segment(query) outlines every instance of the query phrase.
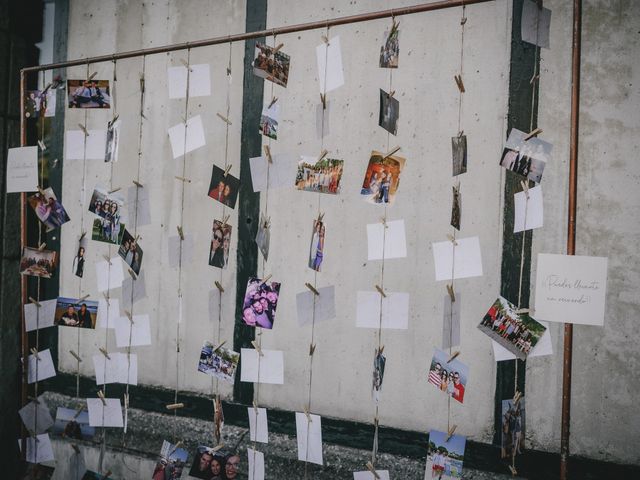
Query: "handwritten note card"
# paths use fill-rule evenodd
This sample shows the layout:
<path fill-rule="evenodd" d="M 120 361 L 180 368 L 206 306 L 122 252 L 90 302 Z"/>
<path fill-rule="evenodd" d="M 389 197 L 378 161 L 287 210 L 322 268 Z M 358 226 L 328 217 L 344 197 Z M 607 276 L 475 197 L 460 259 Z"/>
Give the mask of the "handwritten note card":
<path fill-rule="evenodd" d="M 7 164 L 7 193 L 22 192 L 28 192 L 37 190 L 38 182 L 38 147 L 30 147 L 10 148 L 8 151 Z"/>
<path fill-rule="evenodd" d="M 602 257 L 576 256 L 552 254 L 538 254 L 535 305 L 536 318 L 554 322 L 574 323 L 589 325 L 603 325 L 604 321 L 608 258 Z"/>

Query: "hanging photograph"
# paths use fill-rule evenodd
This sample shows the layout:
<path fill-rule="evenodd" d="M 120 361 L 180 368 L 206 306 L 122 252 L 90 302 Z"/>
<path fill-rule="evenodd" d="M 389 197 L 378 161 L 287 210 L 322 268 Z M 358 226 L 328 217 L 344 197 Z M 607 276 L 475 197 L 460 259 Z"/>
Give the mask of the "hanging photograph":
<path fill-rule="evenodd" d="M 325 223 L 318 219 L 313 220 L 313 226 L 308 263 L 309 268 L 319 272 L 321 268 L 323 257 L 325 234 Z"/>
<path fill-rule="evenodd" d="M 58 297 L 55 310 L 54 325 L 61 326 L 65 326 L 95 329 L 98 309 L 98 302 L 85 299 L 81 301 L 75 298 Z"/>
<path fill-rule="evenodd" d="M 273 82 L 284 87 L 287 86 L 289 72 L 290 60 L 289 56 L 280 51 L 274 51 L 274 48 L 260 43 L 256 43 L 255 56 L 253 63 L 253 73 L 257 76 Z"/>
<path fill-rule="evenodd" d="M 120 120 L 116 119 L 114 121 L 110 121 L 108 124 L 107 134 L 106 139 L 105 162 L 117 162 L 118 158 L 119 141 L 120 133 Z"/>
<path fill-rule="evenodd" d="M 61 407 L 57 407 L 56 417 L 52 432 L 53 434 L 70 439 L 92 440 L 95 435 L 95 427 L 89 426 L 89 418 L 87 409 L 79 411 L 72 409 Z"/>
<path fill-rule="evenodd" d="M 214 220 L 212 230 L 212 234 L 209 257 L 209 265 L 223 269 L 227 268 L 229 261 L 229 254 L 231 239 L 232 227 L 228 224 L 224 224 L 218 220 Z"/>
<path fill-rule="evenodd" d="M 89 211 L 98 217 L 94 219 L 92 230 L 92 240 L 94 240 L 117 245 L 121 245 L 125 229 L 126 217 L 124 208 L 124 200 L 120 195 L 110 194 L 105 190 L 101 188 L 95 188 L 90 201 Z"/>
<path fill-rule="evenodd" d="M 29 247 L 24 247 L 20 263 L 20 273 L 23 275 L 37 276 L 45 278 L 51 278 L 56 266 L 57 260 L 57 251 L 41 250 Z"/>
<path fill-rule="evenodd" d="M 198 446 L 196 453 L 194 456 L 194 461 L 188 476 L 200 479 L 209 480 L 217 479 L 222 480 L 224 473 L 224 455 L 210 447 L 204 446 Z"/>
<path fill-rule="evenodd" d="M 451 138 L 452 148 L 452 175 L 457 176 L 467 172 L 467 140 L 466 135 L 458 135 Z"/>
<path fill-rule="evenodd" d="M 466 441 L 466 437 L 459 435 L 452 435 L 447 442 L 448 433 L 432 430 L 429 432 L 429 445 L 425 475 L 425 479 L 433 478 L 431 479 L 445 480 L 462 478 L 462 472 Z"/>
<path fill-rule="evenodd" d="M 109 80 L 67 80 L 68 108 L 110 108 L 111 101 L 109 84 Z"/>
<path fill-rule="evenodd" d="M 539 341 L 546 329 L 546 327 L 532 318 L 526 313 L 518 313 L 518 308 L 500 295 L 490 308 L 478 326 L 480 330 L 513 354 L 520 360 L 525 360 L 530 351 Z"/>
<path fill-rule="evenodd" d="M 399 185 L 400 174 L 405 162 L 404 158 L 394 155 L 384 158 L 382 153 L 376 151 L 372 151 L 361 190 L 361 194 L 368 203 L 381 204 L 393 204 Z"/>
<path fill-rule="evenodd" d="M 266 262 L 268 258 L 270 243 L 270 222 L 261 215 L 259 224 L 255 240 L 257 245 L 263 256 Z"/>
<path fill-rule="evenodd" d="M 279 104 L 275 101 L 271 106 L 266 105 L 264 106 L 261 115 L 259 132 L 263 135 L 270 138 L 277 140 L 278 121 L 280 112 Z"/>
<path fill-rule="evenodd" d="M 522 453 L 524 448 L 525 428 L 525 398 L 521 396 L 516 404 L 512 399 L 502 400 L 502 428 L 501 451 L 501 458 L 505 459 Z"/>
<path fill-rule="evenodd" d="M 152 480 L 156 480 L 160 479 L 167 480 L 180 479 L 181 477 L 188 458 L 188 452 L 184 449 L 176 446 L 165 440 L 164 439 L 161 452 L 152 474 Z"/>
<path fill-rule="evenodd" d="M 243 315 L 242 320 L 246 325 L 268 329 L 272 329 L 275 318 L 277 304 L 279 297 L 280 283 L 276 282 L 264 283 L 260 278 L 251 277 L 248 282 L 243 304 Z"/>
<path fill-rule="evenodd" d="M 464 403 L 464 397 L 466 385 L 468 378 L 469 367 L 457 359 L 448 362 L 451 355 L 436 348 L 430 364 L 428 376 L 428 382 L 460 403 Z"/>
<path fill-rule="evenodd" d="M 235 208 L 240 183 L 239 179 L 229 174 L 225 175 L 225 171 L 221 168 L 213 164 L 212 175 L 210 183 L 208 196 L 231 208 Z"/>
<path fill-rule="evenodd" d="M 381 390 L 383 381 L 384 373 L 386 362 L 386 357 L 381 351 L 377 349 L 374 359 L 373 366 L 372 392 L 375 401 L 377 402 L 379 399 L 379 394 Z"/>
<path fill-rule="evenodd" d="M 513 128 L 510 133 L 504 148 L 500 164 L 502 167 L 537 183 L 541 182 L 543 172 L 547 162 L 551 159 L 551 153 L 553 145 L 537 138 L 533 137 L 525 141 L 526 133 Z"/>
<path fill-rule="evenodd" d="M 141 264 L 143 256 L 143 252 L 138 242 L 138 239 L 133 237 L 125 228 L 121 243 L 118 250 L 118 254 L 137 276 L 140 272 Z"/>
<path fill-rule="evenodd" d="M 325 157 L 319 161 L 316 161 L 316 157 L 305 156 L 301 156 L 298 166 L 296 177 L 296 189 L 305 191 L 330 194 L 340 194 L 340 184 L 343 171 L 344 161 Z"/>
<path fill-rule="evenodd" d="M 394 19 L 392 29 L 385 33 L 385 43 L 381 46 L 380 53 L 380 59 L 379 66 L 382 68 L 398 68 L 399 50 L 399 21 L 397 24 Z"/>
<path fill-rule="evenodd" d="M 27 91 L 25 95 L 25 117 L 27 118 L 36 119 L 43 115 L 46 117 L 51 117 L 55 116 L 56 104 L 56 90 L 51 88 L 45 91 L 35 90 Z"/>
<path fill-rule="evenodd" d="M 198 371 L 222 380 L 233 383 L 237 366 L 240 358 L 240 354 L 224 347 L 220 347 L 216 349 L 212 343 L 207 341 L 202 347 L 198 367 Z"/>
<path fill-rule="evenodd" d="M 70 220 L 69 216 L 64 208 L 57 198 L 51 187 L 40 192 L 36 193 L 28 198 L 28 202 L 36 214 L 38 218 L 46 228 L 47 232 L 59 227 Z"/>
<path fill-rule="evenodd" d="M 399 116 L 399 101 L 388 93 L 380 89 L 380 99 L 379 122 L 379 126 L 380 126 L 395 136 L 397 133 L 397 123 Z"/>
<path fill-rule="evenodd" d="M 453 196 L 452 201 L 451 226 L 460 231 L 461 211 L 461 202 L 460 185 L 452 186 Z"/>
<path fill-rule="evenodd" d="M 86 250 L 87 240 L 85 236 L 79 240 L 78 245 L 78 249 L 76 255 L 73 260 L 72 267 L 72 271 L 76 277 L 82 278 L 83 277 L 86 254 Z"/>

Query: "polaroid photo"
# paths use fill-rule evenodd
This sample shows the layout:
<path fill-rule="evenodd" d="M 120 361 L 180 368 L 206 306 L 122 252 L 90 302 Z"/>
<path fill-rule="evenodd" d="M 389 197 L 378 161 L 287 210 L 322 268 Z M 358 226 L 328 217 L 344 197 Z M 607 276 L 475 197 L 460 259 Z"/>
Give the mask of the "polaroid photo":
<path fill-rule="evenodd" d="M 508 350 L 520 360 L 525 360 L 532 349 L 538 342 L 546 330 L 546 327 L 532 318 L 526 313 L 518 313 L 518 308 L 500 295 L 490 308 L 478 326 L 479 329 L 493 340 Z"/>
<path fill-rule="evenodd" d="M 111 99 L 110 92 L 109 80 L 67 80 L 68 108 L 110 108 Z"/>
<path fill-rule="evenodd" d="M 397 135 L 397 124 L 399 116 L 399 101 L 388 93 L 380 89 L 379 125 L 393 135 Z"/>
<path fill-rule="evenodd" d="M 279 104 L 276 102 L 271 105 L 265 105 L 262 110 L 260 122 L 259 133 L 267 137 L 277 140 L 278 122 L 279 122 L 280 110 Z"/>
<path fill-rule="evenodd" d="M 458 135 L 451 138 L 452 148 L 452 175 L 454 177 L 467 172 L 467 139 L 466 135 Z"/>
<path fill-rule="evenodd" d="M 237 367 L 240 359 L 240 354 L 224 347 L 220 347 L 216 349 L 212 343 L 207 341 L 202 347 L 198 366 L 198 371 L 233 384 Z"/>
<path fill-rule="evenodd" d="M 28 198 L 28 202 L 31 207 L 42 224 L 45 225 L 47 232 L 59 227 L 70 220 L 69 216 L 64 208 L 57 198 L 51 187 L 40 192 L 36 193 Z"/>
<path fill-rule="evenodd" d="M 374 357 L 373 367 L 372 390 L 372 395 L 375 401 L 378 402 L 380 393 L 382 386 L 386 361 L 386 357 L 380 350 L 376 350 L 376 353 Z"/>
<path fill-rule="evenodd" d="M 54 420 L 51 416 L 49 409 L 42 395 L 38 397 L 37 402 L 33 400 L 28 403 L 23 407 L 18 412 L 21 419 L 28 431 L 38 434 L 43 433 L 49 429 L 54 424 Z"/>
<path fill-rule="evenodd" d="M 161 478 L 170 480 L 175 479 L 181 479 L 188 457 L 188 452 L 184 449 L 176 446 L 165 440 L 164 439 L 161 449 L 160 455 L 156 464 L 151 479 L 157 479 Z"/>
<path fill-rule="evenodd" d="M 225 171 L 221 168 L 215 165 L 214 164 L 210 183 L 208 196 L 233 209 L 235 206 L 240 185 L 239 179 L 229 174 L 225 175 Z"/>
<path fill-rule="evenodd" d="M 28 463 L 23 477 L 20 477 L 21 480 L 50 480 L 53 476 L 55 470 L 55 466 L 50 466 L 39 463 Z"/>
<path fill-rule="evenodd" d="M 219 268 L 226 269 L 229 263 L 229 258 L 232 230 L 232 226 L 228 224 L 224 224 L 218 220 L 213 221 L 212 233 L 209 257 L 209 265 Z"/>
<path fill-rule="evenodd" d="M 295 185 L 298 190 L 320 193 L 331 194 L 340 194 L 341 182 L 343 172 L 344 160 L 333 159 L 326 157 L 318 162 L 315 157 L 301 156 L 301 160 L 298 163 Z"/>
<path fill-rule="evenodd" d="M 58 297 L 55 311 L 54 324 L 58 326 L 65 326 L 95 329 L 98 311 L 98 301 L 93 301 L 85 299 L 81 301 L 75 298 Z"/>
<path fill-rule="evenodd" d="M 379 66 L 382 68 L 398 68 L 399 52 L 399 24 L 394 21 L 392 27 L 389 32 L 385 32 L 385 42 L 380 49 L 380 57 Z"/>
<path fill-rule="evenodd" d="M 39 90 L 30 90 L 26 92 L 24 104 L 25 108 L 24 113 L 25 117 L 31 119 L 37 119 L 43 116 L 46 117 L 51 117 L 55 116 L 56 104 L 56 89 L 49 88 L 43 91 Z"/>
<path fill-rule="evenodd" d="M 55 326 L 54 321 L 56 305 L 57 301 L 54 299 L 52 300 L 40 301 L 40 308 L 34 303 L 28 303 L 24 304 L 24 309 L 25 329 L 27 332 Z"/>
<path fill-rule="evenodd" d="M 143 251 L 140 246 L 136 236 L 135 238 L 125 229 L 123 234 L 121 243 L 118 250 L 118 254 L 135 274 L 139 276 L 143 255 Z"/>
<path fill-rule="evenodd" d="M 76 410 L 62 407 L 58 407 L 56 413 L 56 417 L 52 432 L 55 435 L 71 439 L 86 440 L 91 440 L 95 437 L 96 429 L 89 425 L 89 419 L 88 410 L 84 409 Z"/>
<path fill-rule="evenodd" d="M 88 242 L 85 236 L 78 241 L 78 249 L 76 255 L 73 259 L 72 264 L 72 271 L 75 276 L 82 278 L 84 273 L 85 258 L 86 252 L 86 247 Z"/>
<path fill-rule="evenodd" d="M 206 480 L 218 479 L 223 480 L 225 473 L 225 455 L 219 451 L 207 446 L 198 446 L 194 457 L 194 461 L 188 475 L 195 478 Z"/>
<path fill-rule="evenodd" d="M 268 221 L 261 215 L 260 220 L 257 231 L 255 241 L 265 260 L 265 262 L 268 258 L 270 244 L 270 222 Z"/>
<path fill-rule="evenodd" d="M 551 10 L 543 7 L 537 2 L 529 0 L 524 0 L 522 7 L 521 28 L 521 35 L 522 41 L 536 45 L 545 48 L 549 48 L 550 44 L 549 40 L 550 34 Z"/>
<path fill-rule="evenodd" d="M 450 225 L 460 232 L 461 213 L 461 202 L 460 185 L 452 186 L 452 191 L 453 195 L 452 200 L 452 205 L 451 218 Z"/>
<path fill-rule="evenodd" d="M 25 275 L 36 276 L 44 278 L 51 278 L 54 272 L 57 262 L 57 252 L 46 250 L 40 250 L 36 248 L 24 247 L 22 253 L 20 264 L 20 274 Z"/>
<path fill-rule="evenodd" d="M 469 367 L 456 358 L 449 363 L 450 354 L 436 348 L 430 364 L 428 376 L 428 382 L 441 391 L 460 403 L 464 403 L 464 398 L 466 385 L 469 373 Z"/>
<path fill-rule="evenodd" d="M 120 133 L 120 127 L 121 123 L 119 119 L 115 119 L 117 120 L 108 122 L 106 141 L 105 155 L 104 162 L 117 162 L 118 160 L 119 143 Z"/>
<path fill-rule="evenodd" d="M 92 240 L 118 245 L 122 244 L 126 223 L 126 216 L 124 206 L 124 200 L 122 196 L 114 194 L 109 194 L 106 190 L 96 187 L 90 200 L 89 209 L 95 216 L 92 229 Z"/>
<path fill-rule="evenodd" d="M 242 319 L 245 325 L 269 329 L 273 328 L 281 284 L 277 282 L 264 283 L 260 278 L 250 277 L 248 281 L 243 304 L 243 314 Z"/>
<path fill-rule="evenodd" d="M 501 459 L 508 459 L 522 453 L 524 448 L 525 432 L 525 399 L 522 395 L 516 404 L 512 399 L 502 400 L 501 404 L 502 410 L 502 415 L 501 419 L 502 423 L 501 454 Z"/>
<path fill-rule="evenodd" d="M 38 146 L 29 147 L 9 148 L 8 151 L 6 169 L 6 193 L 30 192 L 38 190 Z"/>
<path fill-rule="evenodd" d="M 399 185 L 401 171 L 405 163 L 405 159 L 401 157 L 394 155 L 385 158 L 383 153 L 372 151 L 361 190 L 361 194 L 368 203 L 379 204 L 393 204 L 396 196 Z"/>
<path fill-rule="evenodd" d="M 554 145 L 534 137 L 525 141 L 525 133 L 514 128 L 510 132 L 500 161 L 500 165 L 505 168 L 536 183 L 540 183 L 546 164 L 551 158 L 551 152 Z"/>
<path fill-rule="evenodd" d="M 323 256 L 325 236 L 325 226 L 324 222 L 318 219 L 314 219 L 309 252 L 308 265 L 312 270 L 319 272 L 321 271 L 321 267 L 323 260 Z"/>
<path fill-rule="evenodd" d="M 431 430 L 429 434 L 429 447 L 424 479 L 435 478 L 439 480 L 445 480 L 458 479 L 462 478 L 462 472 L 466 442 L 466 437 L 459 435 L 452 435 L 447 442 L 448 434 L 445 432 Z"/>
<path fill-rule="evenodd" d="M 261 43 L 256 43 L 255 56 L 253 63 L 253 73 L 257 76 L 273 82 L 286 88 L 288 80 L 290 64 L 290 56 L 278 50 L 274 52 L 274 48 Z"/>

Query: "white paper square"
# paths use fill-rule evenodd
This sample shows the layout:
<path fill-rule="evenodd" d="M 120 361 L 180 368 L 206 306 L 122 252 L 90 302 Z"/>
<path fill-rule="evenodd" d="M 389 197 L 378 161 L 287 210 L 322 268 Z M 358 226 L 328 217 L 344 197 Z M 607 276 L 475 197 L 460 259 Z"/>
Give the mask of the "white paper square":
<path fill-rule="evenodd" d="M 328 100 L 326 100 L 326 108 L 324 108 L 322 103 L 316 105 L 316 135 L 318 139 L 328 136 L 330 133 L 330 120 L 331 102 Z"/>
<path fill-rule="evenodd" d="M 106 398 L 105 401 L 106 405 L 103 405 L 101 398 L 87 398 L 87 402 L 89 418 L 89 425 L 95 427 L 103 426 L 106 427 L 117 427 L 122 428 L 124 424 L 123 423 L 122 406 L 119 398 Z"/>
<path fill-rule="evenodd" d="M 140 346 L 151 345 L 150 320 L 148 314 L 144 314 L 140 315 L 133 315 L 133 325 L 127 316 L 121 317 L 116 321 L 115 331 L 117 348 L 121 348 L 131 346 Z"/>
<path fill-rule="evenodd" d="M 51 415 L 48 406 L 41 395 L 38 399 L 38 403 L 31 401 L 19 410 L 19 414 L 24 424 L 28 431 L 38 434 L 43 433 L 53 425 L 54 421 Z"/>
<path fill-rule="evenodd" d="M 329 46 L 324 42 L 316 47 L 317 60 L 320 92 L 322 93 L 329 92 L 343 85 L 344 83 L 344 76 L 340 43 L 340 37 L 336 36 L 329 40 Z M 325 79 L 326 81 L 326 91 L 325 88 Z"/>
<path fill-rule="evenodd" d="M 267 411 L 265 408 L 258 408 L 248 407 L 248 413 L 250 429 L 250 440 L 268 444 L 268 434 Z"/>
<path fill-rule="evenodd" d="M 179 264 L 180 254 L 180 237 L 177 235 L 168 237 L 168 244 L 169 264 L 171 268 L 177 268 Z M 182 244 L 182 266 L 188 265 L 191 262 L 193 254 L 194 238 L 192 234 L 185 234 Z"/>
<path fill-rule="evenodd" d="M 269 165 L 266 157 L 255 157 L 249 159 L 250 165 L 252 183 L 254 192 L 259 192 L 267 189 L 267 167 L 268 169 L 268 187 L 270 190 L 292 185 L 293 183 L 292 174 L 295 170 L 297 162 L 297 156 L 290 154 L 280 154 L 274 155 L 272 152 L 272 159 L 273 163 Z"/>
<path fill-rule="evenodd" d="M 119 300 L 116 298 L 110 298 L 108 305 L 106 299 L 98 299 L 97 327 L 104 328 L 114 329 L 116 321 L 120 316 Z"/>
<path fill-rule="evenodd" d="M 194 97 L 207 96 L 211 95 L 210 64 L 198 64 L 196 65 L 190 65 L 191 71 L 189 75 L 189 98 Z M 169 98 L 174 99 L 185 98 L 187 85 L 187 68 L 184 66 L 168 67 L 168 78 Z"/>
<path fill-rule="evenodd" d="M 456 301 L 452 303 L 451 298 L 448 294 L 444 296 L 443 321 L 443 331 L 442 348 L 443 350 L 460 345 L 460 307 L 462 294 L 455 292 L 455 297 Z"/>
<path fill-rule="evenodd" d="M 298 460 L 305 461 L 316 464 L 323 465 L 322 439 L 321 422 L 321 417 L 318 415 L 310 414 L 311 422 L 309 422 L 305 413 L 296 412 L 296 426 L 298 453 Z"/>
<path fill-rule="evenodd" d="M 268 350 L 262 349 L 263 356 L 259 357 L 258 352 L 253 349 L 247 349 L 243 348 L 241 351 L 241 381 L 245 382 L 278 384 L 284 384 L 284 368 L 283 351 Z"/>
<path fill-rule="evenodd" d="M 536 2 L 529 0 L 524 0 L 523 5 L 521 21 L 521 36 L 523 41 L 549 49 L 549 36 L 551 16 L 551 10 L 546 8 L 539 9 Z"/>
<path fill-rule="evenodd" d="M 169 128 L 168 133 L 172 149 L 173 159 L 181 157 L 182 155 L 198 149 L 206 144 L 201 116 L 197 115 L 188 119 L 186 126 L 186 149 L 185 146 L 185 123 L 180 123 Z"/>
<path fill-rule="evenodd" d="M 403 258 L 407 257 L 405 227 L 404 220 L 387 221 L 386 235 L 383 223 L 367 224 L 368 251 L 368 260 L 379 260 L 383 259 L 383 243 L 384 245 L 384 259 Z"/>
<path fill-rule="evenodd" d="M 247 447 L 248 465 L 248 474 L 249 480 L 264 480 L 265 471 L 264 460 L 264 453 L 252 449 Z"/>
<path fill-rule="evenodd" d="M 65 160 L 83 160 L 86 156 L 86 160 L 104 160 L 106 147 L 107 130 L 88 130 L 89 135 L 85 137 L 83 130 L 66 130 L 65 149 Z M 85 150 L 85 141 L 86 143 L 86 153 Z"/>
<path fill-rule="evenodd" d="M 130 354 L 130 365 L 125 353 L 116 352 L 109 354 L 109 359 L 102 354 L 94 355 L 93 361 L 97 385 L 102 385 L 110 383 L 117 383 L 137 385 L 137 354 Z"/>
<path fill-rule="evenodd" d="M 34 354 L 28 355 L 28 382 L 29 384 L 47 379 L 56 375 L 55 368 L 52 359 L 50 349 L 38 352 L 39 361 Z"/>
<path fill-rule="evenodd" d="M 336 317 L 335 302 L 335 286 L 326 286 L 328 287 L 318 288 L 319 297 L 309 290 L 296 294 L 297 319 L 300 326 L 310 324 L 314 321 L 317 323 L 333 319 Z M 315 320 L 314 318 L 313 303 L 315 298 Z"/>
<path fill-rule="evenodd" d="M 8 149 L 7 164 L 6 193 L 25 192 L 29 192 L 36 191 L 39 183 L 38 178 L 38 147 L 35 146 L 31 147 L 26 147 L 12 148 Z"/>
<path fill-rule="evenodd" d="M 131 223 L 136 225 L 139 227 L 151 224 L 151 216 L 149 194 L 149 188 L 141 188 L 134 185 L 128 189 L 127 205 L 128 209 L 128 218 L 131 219 Z"/>
<path fill-rule="evenodd" d="M 524 191 L 514 194 L 514 209 L 515 213 L 514 226 L 514 233 L 539 228 L 543 226 L 543 202 L 542 187 L 539 185 L 529 189 L 529 198 L 528 202 Z"/>
<path fill-rule="evenodd" d="M 84 132 L 80 130 L 67 130 L 65 136 L 65 160 L 82 160 L 84 157 L 84 147 L 85 137 Z"/>
<path fill-rule="evenodd" d="M 604 322 L 608 259 L 604 257 L 576 256 L 542 253 L 538 255 L 535 300 L 535 315 L 538 320 L 603 326 Z"/>
<path fill-rule="evenodd" d="M 450 241 L 438 242 L 432 244 L 435 267 L 435 281 L 450 280 L 452 276 L 452 267 L 455 267 L 454 274 L 455 279 L 483 276 L 480 245 L 478 237 L 470 237 L 456 240 L 457 244 L 455 247 L 455 260 L 454 257 L 454 244 Z"/>
<path fill-rule="evenodd" d="M 55 298 L 54 300 L 40 301 L 41 307 L 39 308 L 34 303 L 28 303 L 24 305 L 25 327 L 27 332 L 54 326 L 55 310 L 57 301 Z"/>
<path fill-rule="evenodd" d="M 30 463 L 40 463 L 54 461 L 55 459 L 52 446 L 49 435 L 45 433 L 43 434 L 37 435 L 37 439 L 32 437 L 26 437 L 26 461 Z M 18 444 L 20 451 L 22 447 L 22 440 L 18 438 Z"/>
<path fill-rule="evenodd" d="M 121 287 L 124 277 L 121 259 L 117 256 L 110 258 L 111 266 L 106 260 L 102 260 L 95 263 L 97 286 L 98 292 L 104 292 L 108 290 L 116 289 Z"/>
<path fill-rule="evenodd" d="M 134 302 L 146 297 L 145 271 L 141 270 L 135 281 L 130 275 L 124 279 L 122 286 L 122 291 L 123 305 L 127 308 L 131 309 L 131 299 Z"/>
<path fill-rule="evenodd" d="M 528 358 L 541 356 L 552 355 L 553 351 L 550 331 L 548 322 L 541 321 L 540 322 L 546 329 L 535 346 L 531 350 L 527 357 Z M 492 344 L 495 361 L 514 360 L 516 356 L 498 343 L 492 340 Z"/>
<path fill-rule="evenodd" d="M 375 476 L 369 471 L 361 471 L 359 472 L 353 472 L 353 480 L 376 480 Z M 375 470 L 379 477 L 379 480 L 390 480 L 389 473 L 387 470 Z"/>
<path fill-rule="evenodd" d="M 380 292 L 362 291 L 357 291 L 357 300 L 356 327 L 363 328 L 408 329 L 409 293 L 403 292 L 385 292 L 386 296 L 381 298 Z M 380 301 L 382 299 L 382 320 L 380 317 Z"/>

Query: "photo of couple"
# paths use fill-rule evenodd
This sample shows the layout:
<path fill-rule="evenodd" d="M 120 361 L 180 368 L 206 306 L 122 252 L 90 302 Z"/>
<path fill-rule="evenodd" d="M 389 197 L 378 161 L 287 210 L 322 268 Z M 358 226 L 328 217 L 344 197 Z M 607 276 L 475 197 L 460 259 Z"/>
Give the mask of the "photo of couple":
<path fill-rule="evenodd" d="M 525 428 L 525 406 L 524 397 L 520 397 L 516 404 L 512 399 L 502 400 L 502 431 L 501 454 L 501 459 L 509 458 L 518 454 L 522 454 L 522 448 L 524 448 Z"/>
<path fill-rule="evenodd" d="M 240 183 L 238 179 L 229 174 L 225 175 L 225 171 L 221 168 L 215 165 L 214 164 L 212 171 L 212 175 L 210 183 L 208 196 L 231 208 L 235 207 L 239 187 Z"/>
<path fill-rule="evenodd" d="M 405 162 L 404 158 L 392 155 L 385 158 L 383 154 L 374 150 L 371 154 L 361 191 L 361 195 L 365 196 L 365 200 L 369 203 L 380 204 L 392 204 L 395 198 L 399 184 L 399 177 Z"/>
<path fill-rule="evenodd" d="M 280 283 L 272 282 L 270 284 L 264 283 L 260 278 L 251 277 L 248 282 L 243 305 L 243 315 L 242 320 L 246 325 L 268 329 L 272 329 L 279 297 Z"/>
<path fill-rule="evenodd" d="M 118 254 L 137 276 L 140 272 L 143 252 L 136 239 L 125 229 L 122 238 L 122 242 L 118 250 Z"/>
<path fill-rule="evenodd" d="M 280 51 L 274 52 L 274 48 L 260 43 L 256 43 L 255 58 L 253 62 L 253 73 L 257 76 L 273 82 L 284 87 L 287 86 L 290 62 L 290 57 Z"/>
<path fill-rule="evenodd" d="M 223 269 L 227 268 L 229 261 L 229 252 L 231 240 L 231 235 L 232 229 L 231 225 L 225 224 L 218 220 L 214 220 L 213 224 L 209 258 L 209 265 Z"/>
<path fill-rule="evenodd" d="M 296 179 L 295 183 L 298 190 L 331 194 L 336 194 L 340 193 L 340 183 L 343 171 L 344 160 L 325 158 L 313 164 L 308 162 L 314 158 L 303 156 L 298 164 Z"/>
<path fill-rule="evenodd" d="M 430 365 L 428 376 L 428 382 L 460 403 L 464 402 L 465 389 L 468 376 L 468 366 L 456 359 L 448 362 L 450 355 L 438 349 L 436 349 Z"/>
<path fill-rule="evenodd" d="M 110 108 L 110 92 L 108 80 L 67 80 L 68 104 L 68 108 Z"/>
<path fill-rule="evenodd" d="M 35 249 L 37 248 L 24 247 L 20 263 L 20 273 L 24 275 L 38 276 L 45 278 L 51 278 L 56 265 L 57 257 L 57 253 L 54 251 Z"/>
<path fill-rule="evenodd" d="M 240 458 L 237 454 L 220 451 L 216 451 L 212 448 L 204 446 L 198 446 L 193 464 L 189 473 L 190 477 L 207 480 L 234 480 L 238 478 L 238 473 L 240 462 Z"/>
<path fill-rule="evenodd" d="M 33 209 L 38 218 L 46 228 L 47 232 L 59 227 L 70 220 L 69 216 L 64 208 L 57 198 L 52 189 L 50 187 L 40 192 L 36 193 L 28 198 L 28 203 Z"/>
<path fill-rule="evenodd" d="M 207 341 L 202 347 L 198 367 L 198 371 L 229 382 L 233 383 L 237 366 L 239 362 L 240 356 L 237 352 L 221 347 L 215 350 L 213 344 Z"/>
<path fill-rule="evenodd" d="M 308 264 L 309 268 L 319 272 L 321 269 L 321 265 L 323 260 L 323 256 L 325 235 L 325 226 L 323 222 L 316 218 L 313 222 L 313 227 Z"/>
<path fill-rule="evenodd" d="M 95 214 L 97 218 L 93 221 L 92 240 L 119 245 L 121 244 L 125 229 L 124 212 L 123 208 L 124 204 L 124 200 L 119 196 L 111 195 L 103 189 L 95 188 L 90 201 L 89 211 Z"/>
<path fill-rule="evenodd" d="M 54 320 L 54 325 L 61 326 L 69 326 L 74 327 L 95 329 L 98 309 L 98 301 L 83 300 L 81 303 L 77 298 L 58 297 L 56 305 Z"/>
<path fill-rule="evenodd" d="M 462 472 L 466 441 L 466 437 L 459 435 L 452 435 L 447 442 L 448 433 L 432 430 L 429 432 L 429 449 L 425 473 L 425 480 L 431 479 L 444 480 L 462 478 Z"/>

